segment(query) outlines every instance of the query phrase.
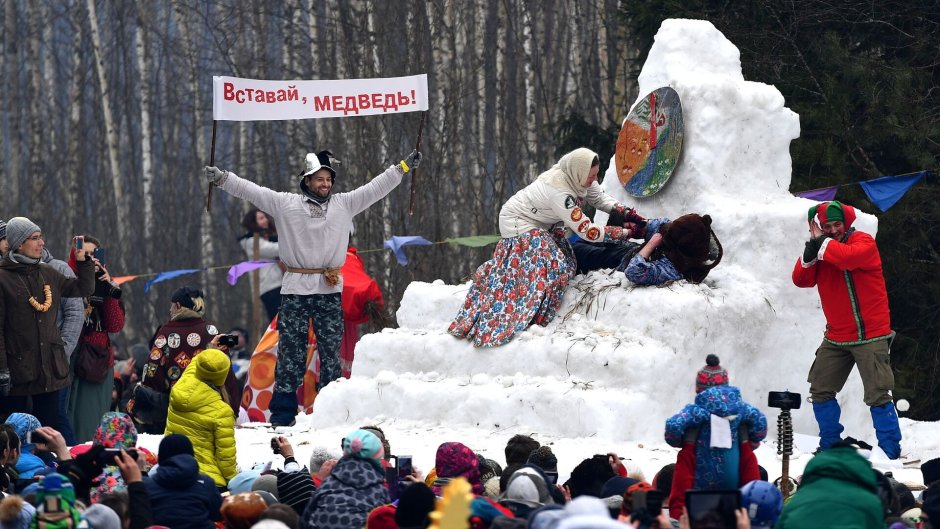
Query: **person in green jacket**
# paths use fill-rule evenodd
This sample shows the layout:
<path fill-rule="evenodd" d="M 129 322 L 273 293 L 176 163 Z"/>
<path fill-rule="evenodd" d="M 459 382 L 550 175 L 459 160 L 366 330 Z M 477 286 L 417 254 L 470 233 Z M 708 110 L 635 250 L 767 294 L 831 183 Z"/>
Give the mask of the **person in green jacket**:
<path fill-rule="evenodd" d="M 878 488 L 876 474 L 868 460 L 861 456 L 853 446 L 837 443 L 830 449 L 815 456 L 807 465 L 798 491 L 785 506 L 774 528 L 779 529 L 803 529 L 816 527 L 830 529 L 885 529 L 883 505 L 877 494 Z"/>

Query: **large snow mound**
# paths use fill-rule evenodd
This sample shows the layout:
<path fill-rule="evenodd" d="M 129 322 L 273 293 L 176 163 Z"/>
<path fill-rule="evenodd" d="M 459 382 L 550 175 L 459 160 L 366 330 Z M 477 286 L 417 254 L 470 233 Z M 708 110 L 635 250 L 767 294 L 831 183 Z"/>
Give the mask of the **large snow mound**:
<path fill-rule="evenodd" d="M 559 315 L 546 327 L 532 327 L 501 348 L 478 349 L 445 333 L 470 286 L 415 282 L 406 289 L 398 315 L 399 328 L 364 337 L 357 346 L 352 377 L 329 385 L 319 394 L 311 420 L 315 429 L 378 422 L 394 428 L 395 423 L 532 433 L 550 437 L 630 440 L 661 443 L 664 420 L 694 398 L 694 377 L 708 353 L 716 353 L 745 398 L 765 410 L 767 391 L 788 389 L 807 395 L 806 376 L 826 325 L 815 290 L 793 287 L 790 274 L 807 238 L 806 211 L 814 202 L 790 195 L 791 163 L 788 144 L 799 136 L 799 119 L 774 86 L 743 80 L 738 49 L 707 21 L 667 20 L 662 25 L 639 79 L 640 97 L 661 86 L 672 86 L 682 98 L 686 136 L 679 166 L 663 190 L 653 197 L 637 201 L 621 190 L 612 161 L 604 183 L 606 190 L 647 217 L 675 217 L 690 212 L 709 214 L 725 251 L 723 260 L 702 285 L 680 282 L 662 287 L 633 287 L 620 272 L 603 271 L 576 278 L 568 288 Z M 847 433 L 874 442 L 870 421 L 856 374 L 839 395 Z M 809 404 L 793 413 L 797 432 L 817 433 Z M 855 227 L 875 234 L 875 217 L 861 213 Z M 547 159 L 533 174 L 551 165 Z"/>

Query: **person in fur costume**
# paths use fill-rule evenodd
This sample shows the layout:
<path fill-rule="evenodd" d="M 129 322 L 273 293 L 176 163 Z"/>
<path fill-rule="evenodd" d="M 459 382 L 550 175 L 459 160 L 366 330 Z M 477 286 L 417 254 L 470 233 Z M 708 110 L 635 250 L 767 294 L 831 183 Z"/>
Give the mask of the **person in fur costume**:
<path fill-rule="evenodd" d="M 753 451 L 767 435 L 767 421 L 765 415 L 754 406 L 742 400 L 739 389 L 729 385 L 729 378 L 716 355 L 708 354 L 706 366 L 697 373 L 695 401 L 667 420 L 665 426 L 665 439 L 670 445 L 681 449 L 678 455 L 669 500 L 670 516 L 678 520 L 683 512 L 686 491 L 690 489 L 736 489 L 753 480 L 760 479 L 758 463 Z"/>
<path fill-rule="evenodd" d="M 579 240 L 572 245 L 577 258 L 578 272 L 582 274 L 595 270 L 610 268 L 620 271 L 634 284 L 648 286 L 684 279 L 693 283 L 701 283 L 712 269 L 720 262 L 723 252 L 719 241 L 713 230 L 711 216 L 691 213 L 673 220 L 666 218 L 654 218 L 634 230 L 633 237 L 643 239 L 643 244 L 632 242 L 617 244 L 596 244 Z M 613 211 L 607 225 L 619 225 L 628 221 Z"/>

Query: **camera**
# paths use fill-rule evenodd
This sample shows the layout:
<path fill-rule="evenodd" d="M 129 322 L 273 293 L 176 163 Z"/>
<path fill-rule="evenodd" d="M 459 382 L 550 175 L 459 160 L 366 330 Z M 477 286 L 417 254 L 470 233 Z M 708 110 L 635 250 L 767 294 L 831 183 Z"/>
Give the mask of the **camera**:
<path fill-rule="evenodd" d="M 664 500 L 664 495 L 661 491 L 654 489 L 639 490 L 632 493 L 632 508 L 630 518 L 631 522 L 639 522 L 639 528 L 649 528 L 662 511 L 662 504 Z"/>
<path fill-rule="evenodd" d="M 105 271 L 101 271 L 96 273 L 95 292 L 88 298 L 91 305 L 98 307 L 102 306 L 105 299 L 112 298 L 117 300 L 121 299 L 122 293 L 120 288 L 114 286 L 110 283 L 101 279 Z"/>
<path fill-rule="evenodd" d="M 280 454 L 280 448 L 279 446 L 277 437 L 273 437 L 270 442 L 272 451 L 275 454 Z"/>
<path fill-rule="evenodd" d="M 801 396 L 800 394 L 787 391 L 770 391 L 768 398 L 768 406 L 784 410 L 799 409 L 801 405 Z"/>
<path fill-rule="evenodd" d="M 236 346 L 238 342 L 238 337 L 233 335 L 228 334 L 224 334 L 219 336 L 218 345 L 228 347 L 230 348 Z"/>
<path fill-rule="evenodd" d="M 103 466 L 112 466 L 116 465 L 114 457 L 120 457 L 121 449 L 119 448 L 105 448 L 98 454 L 97 462 Z M 138 456 L 137 451 L 133 448 L 124 450 L 130 458 L 136 461 Z"/>
<path fill-rule="evenodd" d="M 26 444 L 46 444 L 48 441 L 44 435 L 43 436 L 39 431 L 35 430 L 28 432 Z"/>
<path fill-rule="evenodd" d="M 686 505 L 691 529 L 733 529 L 737 528 L 735 511 L 741 506 L 741 491 L 734 489 L 725 490 L 686 490 Z"/>

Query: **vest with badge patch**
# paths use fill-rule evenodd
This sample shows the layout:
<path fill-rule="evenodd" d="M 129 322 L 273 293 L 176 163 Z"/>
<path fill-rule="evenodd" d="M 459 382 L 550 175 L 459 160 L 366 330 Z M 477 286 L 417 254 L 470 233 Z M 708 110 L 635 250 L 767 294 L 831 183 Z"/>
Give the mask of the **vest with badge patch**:
<path fill-rule="evenodd" d="M 192 318 L 167 322 L 157 330 L 151 341 L 149 357 L 143 372 L 141 384 L 162 393 L 169 393 L 195 355 L 208 348 L 211 341 L 220 331 L 213 323 L 201 318 Z M 240 390 L 233 372 L 230 370 L 225 382 L 225 388 L 229 397 L 229 403 L 237 416 L 240 395 Z"/>

